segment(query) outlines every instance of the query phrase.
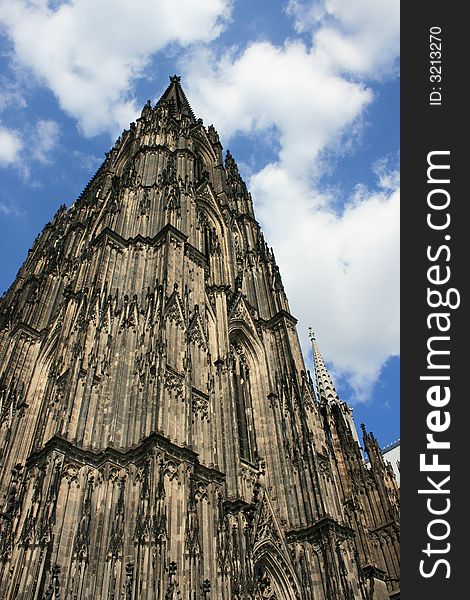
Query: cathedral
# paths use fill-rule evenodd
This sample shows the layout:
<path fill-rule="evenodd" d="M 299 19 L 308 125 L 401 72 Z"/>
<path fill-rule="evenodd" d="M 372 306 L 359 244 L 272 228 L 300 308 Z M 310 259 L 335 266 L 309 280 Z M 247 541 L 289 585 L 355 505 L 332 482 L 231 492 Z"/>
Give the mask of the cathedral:
<path fill-rule="evenodd" d="M 399 598 L 399 491 L 390 466 L 384 462 L 377 440 L 362 426 L 364 448 L 369 460 L 367 469 L 350 409 L 338 396 L 313 334 L 314 379 L 305 368 L 296 328 L 272 249 L 267 245 L 254 214 L 252 200 L 231 153 L 223 153 L 218 133 L 195 116 L 176 75 L 156 105 L 146 104 L 140 117 L 121 135 L 88 185 L 69 209 L 63 205 L 35 241 L 16 278 L 0 303 L 0 594 L 1 600 L 382 600 Z"/>

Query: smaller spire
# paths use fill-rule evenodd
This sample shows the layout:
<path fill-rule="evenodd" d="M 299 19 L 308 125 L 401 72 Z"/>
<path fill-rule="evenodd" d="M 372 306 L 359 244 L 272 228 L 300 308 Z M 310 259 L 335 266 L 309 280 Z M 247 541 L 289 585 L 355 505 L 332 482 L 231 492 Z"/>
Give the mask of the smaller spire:
<path fill-rule="evenodd" d="M 324 398 L 329 402 L 339 402 L 339 398 L 332 379 L 326 367 L 322 357 L 312 328 L 309 328 L 309 335 L 312 345 L 314 361 L 314 369 L 316 385 L 319 398 Z"/>
<path fill-rule="evenodd" d="M 151 101 L 149 100 L 148 99 L 142 110 L 141 115 L 142 118 L 145 119 L 151 114 L 152 107 L 151 106 Z"/>
<path fill-rule="evenodd" d="M 309 336 L 311 340 L 314 358 L 314 368 L 317 391 L 320 401 L 323 397 L 329 404 L 336 404 L 340 409 L 342 414 L 355 441 L 360 445 L 359 439 L 355 423 L 352 414 L 352 408 L 346 403 L 340 400 L 331 376 L 326 367 L 319 350 L 313 329 L 309 327 Z"/>
<path fill-rule="evenodd" d="M 245 184 L 239 172 L 238 166 L 235 160 L 229 150 L 227 148 L 225 162 L 225 166 L 227 177 L 227 182 L 231 189 L 235 197 L 241 196 L 245 197 L 249 195 Z"/>
<path fill-rule="evenodd" d="M 382 452 L 379 445 L 377 440 L 372 432 L 367 432 L 365 425 L 361 422 L 361 427 L 364 446 L 364 449 L 367 454 L 370 463 L 373 468 L 381 469 L 385 469 L 385 463 Z"/>
<path fill-rule="evenodd" d="M 381 451 L 377 441 L 372 431 L 368 433 L 365 424 L 361 422 L 361 427 L 364 444 L 365 449 L 369 455 L 372 448 L 376 448 L 379 453 L 381 453 Z"/>

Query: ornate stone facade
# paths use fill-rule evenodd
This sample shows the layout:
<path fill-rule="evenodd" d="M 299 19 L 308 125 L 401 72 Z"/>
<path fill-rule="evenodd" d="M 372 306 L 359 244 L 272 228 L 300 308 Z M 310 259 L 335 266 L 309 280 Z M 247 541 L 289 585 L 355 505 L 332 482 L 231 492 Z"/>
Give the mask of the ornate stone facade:
<path fill-rule="evenodd" d="M 0 303 L 0 597 L 6 599 L 44 599 L 325 600 L 398 598 L 398 491 L 372 434 L 363 433 L 372 468 L 366 470 L 349 409 L 338 398 L 314 340 L 316 389 L 305 369 L 295 327 L 275 259 L 254 216 L 251 198 L 228 151 L 224 162 L 218 133 L 195 118 L 176 75 L 154 109 L 148 102 L 137 122 L 124 132 L 78 200 L 67 210 L 63 205 L 33 245 L 13 284 Z"/>

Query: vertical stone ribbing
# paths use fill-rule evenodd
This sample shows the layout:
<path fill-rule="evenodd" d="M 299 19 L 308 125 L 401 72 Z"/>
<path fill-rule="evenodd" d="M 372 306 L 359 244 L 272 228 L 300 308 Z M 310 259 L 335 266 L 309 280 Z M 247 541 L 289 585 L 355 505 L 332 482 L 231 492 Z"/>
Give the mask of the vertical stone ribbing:
<path fill-rule="evenodd" d="M 155 108 L 147 103 L 140 118 L 123 133 L 92 180 L 69 210 L 62 206 L 35 242 L 0 308 L 0 597 L 5 598 L 158 598 L 224 599 L 247 598 L 365 598 L 374 580 L 376 600 L 386 597 L 373 569 L 390 573 L 389 591 L 397 590 L 397 516 L 393 483 L 368 437 L 368 447 L 374 458 L 372 472 L 365 470 L 358 445 L 350 434 L 352 419 L 343 410 L 315 343 L 314 348 L 318 398 L 305 368 L 295 327 L 274 255 L 267 245 L 254 214 L 252 201 L 230 152 L 223 161 L 221 142 L 214 127 L 197 120 L 175 75 Z M 368 509 L 355 508 L 352 501 L 359 488 L 367 491 Z"/>

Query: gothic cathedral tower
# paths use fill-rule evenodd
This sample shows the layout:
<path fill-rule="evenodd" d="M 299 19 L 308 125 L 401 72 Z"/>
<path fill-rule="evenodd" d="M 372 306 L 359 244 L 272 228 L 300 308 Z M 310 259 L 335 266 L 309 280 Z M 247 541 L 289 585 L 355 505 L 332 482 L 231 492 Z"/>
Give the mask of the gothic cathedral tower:
<path fill-rule="evenodd" d="M 314 340 L 316 386 L 305 369 L 296 331 L 277 265 L 255 218 L 251 198 L 228 151 L 224 162 L 217 130 L 196 119 L 176 75 L 155 107 L 147 103 L 140 118 L 121 136 L 92 180 L 69 210 L 62 206 L 35 242 L 0 308 L 0 595 L 1 599 L 284 600 L 382 600 L 399 597 L 397 486 L 372 436 L 363 431 L 372 468 L 366 470 L 349 409 L 339 400 Z"/>

